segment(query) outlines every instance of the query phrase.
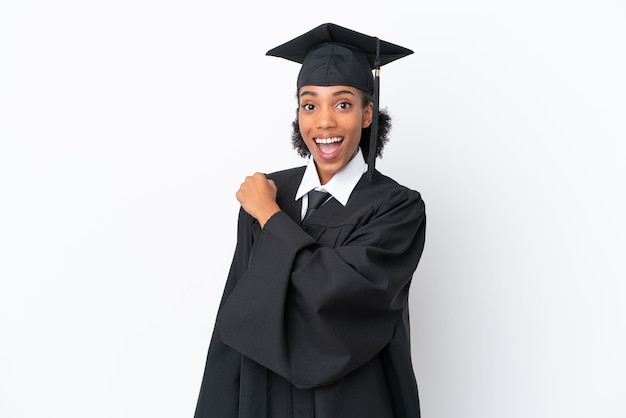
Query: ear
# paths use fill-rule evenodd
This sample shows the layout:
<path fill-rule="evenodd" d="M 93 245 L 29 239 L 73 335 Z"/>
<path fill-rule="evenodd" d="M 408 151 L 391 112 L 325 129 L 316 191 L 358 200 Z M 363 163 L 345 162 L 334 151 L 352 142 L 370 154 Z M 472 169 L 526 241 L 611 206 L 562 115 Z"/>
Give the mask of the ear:
<path fill-rule="evenodd" d="M 362 127 L 363 129 L 368 127 L 371 125 L 373 118 L 373 102 L 370 102 L 365 108 L 363 114 L 362 123 Z"/>

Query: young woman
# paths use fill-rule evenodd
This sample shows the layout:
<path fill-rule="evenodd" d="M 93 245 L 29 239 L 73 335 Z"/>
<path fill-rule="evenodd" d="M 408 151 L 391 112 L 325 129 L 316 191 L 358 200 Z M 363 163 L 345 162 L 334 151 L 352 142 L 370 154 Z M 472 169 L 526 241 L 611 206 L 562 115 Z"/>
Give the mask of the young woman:
<path fill-rule="evenodd" d="M 268 54 L 302 63 L 297 83 L 298 110 L 292 137 L 293 144 L 300 156 L 309 157 L 307 165 L 265 175 L 259 172 L 247 177 L 235 195 L 242 207 L 239 217 L 236 249 L 218 313 L 196 409 L 195 418 L 296 418 L 419 418 L 419 402 L 410 349 L 408 305 L 409 285 L 423 250 L 425 234 L 425 210 L 420 194 L 379 173 L 373 165 L 387 141 L 391 117 L 377 109 L 378 81 L 371 71 L 413 51 L 333 24 L 324 24 L 268 52 Z M 307 209 L 314 200 L 320 207 Z"/>

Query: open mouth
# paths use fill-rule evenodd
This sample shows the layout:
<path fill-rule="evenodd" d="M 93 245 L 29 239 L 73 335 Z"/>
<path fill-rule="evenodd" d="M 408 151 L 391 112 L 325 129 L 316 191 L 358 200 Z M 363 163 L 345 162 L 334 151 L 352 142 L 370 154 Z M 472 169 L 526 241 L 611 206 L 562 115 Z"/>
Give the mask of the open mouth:
<path fill-rule="evenodd" d="M 339 149 L 343 141 L 343 137 L 333 137 L 329 138 L 315 138 L 315 142 L 318 148 L 322 153 L 327 154 L 331 154 Z"/>

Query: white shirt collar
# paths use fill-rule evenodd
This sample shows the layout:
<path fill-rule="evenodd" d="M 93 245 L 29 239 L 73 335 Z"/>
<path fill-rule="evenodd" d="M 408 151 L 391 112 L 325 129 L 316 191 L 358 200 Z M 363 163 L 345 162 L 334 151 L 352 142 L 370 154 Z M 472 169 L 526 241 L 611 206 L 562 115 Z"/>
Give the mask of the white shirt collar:
<path fill-rule="evenodd" d="M 367 165 L 364 159 L 361 149 L 359 148 L 357 153 L 344 168 L 335 174 L 328 183 L 322 186 L 319 179 L 314 161 L 314 159 L 310 157 L 303 176 L 302 180 L 295 196 L 295 200 L 300 199 L 311 190 L 316 189 L 322 189 L 328 192 L 339 202 L 345 207 L 354 188 L 362 176 L 367 170 Z"/>

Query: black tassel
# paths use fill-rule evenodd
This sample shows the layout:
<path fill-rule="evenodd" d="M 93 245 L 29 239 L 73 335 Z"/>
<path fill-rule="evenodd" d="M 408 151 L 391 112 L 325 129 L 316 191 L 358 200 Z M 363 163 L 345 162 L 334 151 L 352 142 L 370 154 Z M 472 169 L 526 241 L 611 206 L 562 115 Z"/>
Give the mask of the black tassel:
<path fill-rule="evenodd" d="M 377 146 L 378 132 L 379 101 L 380 83 L 380 60 L 379 56 L 380 52 L 380 42 L 378 38 L 376 38 L 376 57 L 374 63 L 375 73 L 373 99 L 373 116 L 371 126 L 368 160 L 368 180 L 372 180 L 375 168 Z"/>

